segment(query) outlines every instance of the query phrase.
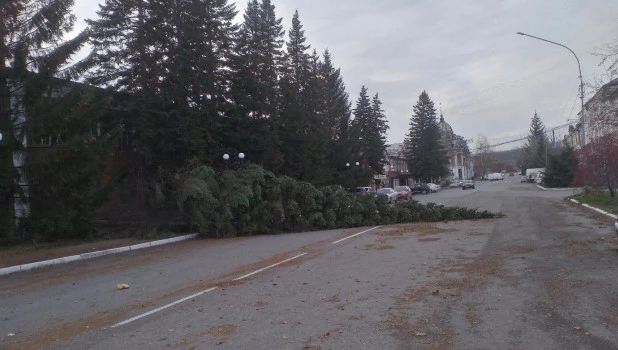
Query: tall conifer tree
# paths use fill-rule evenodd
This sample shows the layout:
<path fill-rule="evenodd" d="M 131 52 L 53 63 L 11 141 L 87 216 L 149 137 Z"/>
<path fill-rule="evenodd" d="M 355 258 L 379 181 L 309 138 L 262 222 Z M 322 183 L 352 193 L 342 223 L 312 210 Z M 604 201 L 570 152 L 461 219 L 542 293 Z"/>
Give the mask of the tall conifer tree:
<path fill-rule="evenodd" d="M 433 179 L 438 179 L 449 174 L 447 154 L 440 140 L 440 133 L 437 122 L 436 110 L 433 102 L 424 90 L 419 97 L 417 104 L 413 108 L 413 114 L 411 118 L 409 131 L 404 141 L 404 153 L 408 163 L 408 167 L 413 177 L 427 183 Z"/>
<path fill-rule="evenodd" d="M 281 94 L 280 112 L 277 120 L 285 163 L 282 170 L 286 174 L 299 179 L 305 179 L 311 164 L 310 154 L 311 150 L 307 149 L 308 139 L 311 135 L 311 125 L 310 112 L 307 108 L 306 102 L 307 98 L 306 93 L 309 82 L 310 66 L 309 68 L 310 57 L 308 53 L 310 46 L 305 44 L 306 38 L 297 10 L 292 18 L 292 26 L 289 31 L 284 64 L 282 68 L 282 74 L 280 82 Z"/>
<path fill-rule="evenodd" d="M 373 174 L 382 173 L 385 161 L 386 141 L 386 133 L 388 127 L 384 113 L 381 107 L 381 102 L 377 94 L 370 100 L 365 86 L 362 86 L 354 111 L 354 119 L 352 123 L 354 137 L 358 137 L 358 144 L 359 154 L 363 167 L 363 181 L 367 181 Z"/>
<path fill-rule="evenodd" d="M 171 2 L 162 0 L 108 0 L 99 8 L 99 20 L 89 21 L 93 38 L 93 52 L 84 62 L 84 66 L 93 68 L 89 71 L 88 81 L 101 86 L 109 86 L 117 90 L 131 93 L 134 113 L 141 117 L 138 139 L 138 147 L 149 161 L 148 168 L 179 166 L 195 156 L 206 163 L 212 163 L 220 151 L 221 135 L 220 128 L 222 115 L 229 113 L 231 106 L 229 102 L 230 61 L 237 28 L 232 22 L 236 14 L 235 6 L 226 0 L 184 0 Z"/>
<path fill-rule="evenodd" d="M 250 154 L 253 161 L 260 163 L 270 170 L 278 171 L 281 165 L 282 159 L 275 121 L 278 113 L 279 95 L 278 83 L 279 77 L 279 69 L 282 63 L 283 53 L 282 49 L 284 32 L 281 18 L 276 18 L 275 7 L 270 0 L 252 0 L 248 4 L 244 14 L 244 20 L 241 26 L 235 48 L 235 53 L 232 59 L 233 76 L 231 90 L 235 107 L 235 112 L 232 117 L 226 119 L 226 144 L 231 148 Z"/>
<path fill-rule="evenodd" d="M 531 121 L 530 128 L 530 133 L 527 139 L 527 141 L 523 149 L 523 171 L 530 168 L 541 168 L 546 166 L 547 155 L 548 140 L 545 131 L 545 127 L 535 110 L 534 116 Z"/>
<path fill-rule="evenodd" d="M 11 238 L 14 223 L 13 216 L 18 214 L 13 211 L 14 200 L 28 203 L 28 181 L 24 170 L 28 162 L 26 149 L 30 146 L 28 136 L 35 121 L 28 117 L 29 112 L 54 86 L 56 76 L 70 72 L 71 69 L 59 70 L 68 63 L 72 56 L 83 44 L 87 37 L 84 31 L 68 41 L 64 37 L 72 30 L 75 18 L 72 12 L 73 0 L 3 0 L 0 4 L 0 128 L 3 138 L 0 145 L 0 244 Z M 17 103 L 10 104 L 11 99 Z"/>

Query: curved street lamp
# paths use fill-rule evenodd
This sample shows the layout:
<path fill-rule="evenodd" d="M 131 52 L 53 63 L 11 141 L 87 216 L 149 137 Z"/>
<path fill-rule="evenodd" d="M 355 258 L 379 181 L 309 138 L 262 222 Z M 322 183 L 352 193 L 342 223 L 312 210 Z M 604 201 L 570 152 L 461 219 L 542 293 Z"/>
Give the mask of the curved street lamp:
<path fill-rule="evenodd" d="M 585 121 L 584 98 L 584 87 L 582 75 L 580 62 L 576 54 L 568 47 L 562 44 L 552 41 L 531 35 L 521 32 L 517 32 L 518 35 L 527 36 L 539 40 L 543 41 L 566 48 L 568 50 L 572 53 L 576 60 L 578 65 L 580 82 L 581 103 L 582 123 L 582 142 L 581 146 L 583 147 L 586 143 L 585 134 Z"/>

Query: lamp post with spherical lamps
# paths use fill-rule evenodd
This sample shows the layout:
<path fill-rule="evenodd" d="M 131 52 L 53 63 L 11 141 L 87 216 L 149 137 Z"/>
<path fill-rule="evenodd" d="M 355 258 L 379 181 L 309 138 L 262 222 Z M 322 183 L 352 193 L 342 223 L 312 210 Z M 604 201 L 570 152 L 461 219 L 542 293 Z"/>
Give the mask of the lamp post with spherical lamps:
<path fill-rule="evenodd" d="M 245 157 L 245 153 L 241 152 L 236 155 L 236 163 L 238 163 L 239 164 L 235 167 L 238 168 L 242 168 Z M 229 163 L 235 161 L 232 159 L 233 157 L 226 153 L 224 154 L 223 155 L 223 160 L 225 161 L 226 167 L 230 168 L 228 166 Z"/>

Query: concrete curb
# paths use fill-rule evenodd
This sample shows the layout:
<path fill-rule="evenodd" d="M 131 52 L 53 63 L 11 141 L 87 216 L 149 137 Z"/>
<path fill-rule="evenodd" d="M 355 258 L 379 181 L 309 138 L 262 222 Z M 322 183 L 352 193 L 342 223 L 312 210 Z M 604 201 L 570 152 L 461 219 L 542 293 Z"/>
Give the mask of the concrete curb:
<path fill-rule="evenodd" d="M 547 188 L 537 184 L 536 186 L 541 189 L 543 190 L 560 191 L 569 190 L 574 191 L 578 190 L 580 191 L 583 189 L 579 188 Z"/>
<path fill-rule="evenodd" d="M 607 216 L 611 218 L 616 219 L 617 217 L 616 215 L 609 213 L 603 210 L 589 205 L 584 203 L 580 203 L 580 202 L 572 198 L 568 200 L 571 201 L 571 202 L 582 206 L 595 211 L 599 213 Z"/>
<path fill-rule="evenodd" d="M 41 261 L 32 263 L 0 268 L 0 276 L 6 275 L 17 272 L 30 270 L 50 266 L 83 260 L 90 259 L 107 255 L 131 251 L 178 242 L 195 238 L 199 235 L 196 233 L 177 237 L 138 244 L 125 247 L 121 247 L 104 250 L 85 253 L 81 254 Z"/>

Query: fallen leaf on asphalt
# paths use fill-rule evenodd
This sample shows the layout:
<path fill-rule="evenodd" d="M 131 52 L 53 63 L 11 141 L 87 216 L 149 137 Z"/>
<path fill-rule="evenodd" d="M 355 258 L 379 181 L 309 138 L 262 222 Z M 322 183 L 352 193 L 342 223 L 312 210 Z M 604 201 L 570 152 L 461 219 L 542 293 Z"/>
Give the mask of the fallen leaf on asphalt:
<path fill-rule="evenodd" d="M 415 336 L 426 336 L 427 334 L 428 333 L 420 332 L 415 332 L 415 334 L 414 332 Z"/>
<path fill-rule="evenodd" d="M 127 289 L 129 288 L 129 285 L 127 284 L 117 284 L 117 288 L 118 290 Z"/>
<path fill-rule="evenodd" d="M 13 333 L 8 333 L 7 336 L 10 337 L 15 336 L 15 334 Z"/>
<path fill-rule="evenodd" d="M 579 330 L 583 327 L 580 326 L 575 326 L 574 329 Z"/>
<path fill-rule="evenodd" d="M 283 336 L 282 338 L 285 340 L 289 339 L 288 338 L 288 336 Z"/>

